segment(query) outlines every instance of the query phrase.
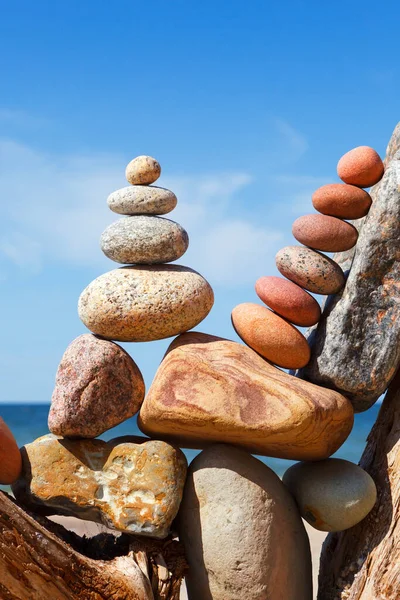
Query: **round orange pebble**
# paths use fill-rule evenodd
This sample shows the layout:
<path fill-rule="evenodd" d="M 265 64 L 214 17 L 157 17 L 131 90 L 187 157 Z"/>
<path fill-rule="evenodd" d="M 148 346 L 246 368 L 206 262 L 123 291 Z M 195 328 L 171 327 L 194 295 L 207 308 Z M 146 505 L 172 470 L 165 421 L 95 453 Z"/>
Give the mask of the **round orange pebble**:
<path fill-rule="evenodd" d="M 256 293 L 263 302 L 279 315 L 297 325 L 307 327 L 316 324 L 319 320 L 321 314 L 321 310 L 317 301 L 308 293 L 296 284 L 286 279 L 274 276 L 265 276 L 258 279 L 255 286 Z"/>
<path fill-rule="evenodd" d="M 337 218 L 321 214 L 310 214 L 298 218 L 294 223 L 292 229 L 293 236 L 301 243 L 311 248 L 322 251 L 329 252 L 339 252 L 348 250 L 356 244 L 358 236 L 358 231 L 354 226 L 347 222 Z"/>
<path fill-rule="evenodd" d="M 237 333 L 245 343 L 259 354 L 271 362 L 283 368 L 295 369 L 303 367 L 310 361 L 310 349 L 306 339 L 295 327 L 267 308 L 253 303 L 244 303 L 235 307 L 232 312 L 232 323 Z"/>
<path fill-rule="evenodd" d="M 338 176 L 346 183 L 354 185 L 362 188 L 366 188 L 374 185 L 382 178 L 384 171 L 384 165 L 378 153 L 372 148 L 368 146 L 359 146 L 346 153 L 339 161 L 337 167 Z"/>
<path fill-rule="evenodd" d="M 312 204 L 317 211 L 323 214 L 343 219 L 357 219 L 366 215 L 371 207 L 372 200 L 369 194 L 364 190 L 352 185 L 337 183 L 339 184 L 327 184 L 317 189 L 312 196 Z"/>
<path fill-rule="evenodd" d="M 20 475 L 22 466 L 22 461 L 20 451 L 13 435 L 3 419 L 0 416 L 0 484 L 8 485 L 14 483 Z"/>

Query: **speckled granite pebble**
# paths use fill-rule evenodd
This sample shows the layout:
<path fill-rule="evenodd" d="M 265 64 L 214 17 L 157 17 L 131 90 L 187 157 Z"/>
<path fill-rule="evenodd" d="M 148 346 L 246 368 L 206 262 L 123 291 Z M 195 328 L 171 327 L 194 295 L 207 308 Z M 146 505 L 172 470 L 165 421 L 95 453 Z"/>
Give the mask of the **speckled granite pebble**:
<path fill-rule="evenodd" d="M 113 223 L 103 232 L 100 243 L 102 251 L 110 259 L 123 264 L 154 264 L 171 262 L 177 260 L 186 252 L 189 242 L 188 234 L 178 223 L 158 216 L 143 215 L 137 216 L 124 217 Z"/>
<path fill-rule="evenodd" d="M 340 252 L 348 250 L 356 244 L 358 236 L 358 231 L 353 225 L 335 217 L 319 214 L 310 214 L 298 218 L 293 224 L 292 231 L 293 235 L 300 243 L 317 250 L 328 252 Z"/>
<path fill-rule="evenodd" d="M 185 456 L 180 450 L 164 442 L 129 436 L 113 439 L 107 443 L 102 440 L 72 440 L 60 439 L 50 434 L 40 438 L 22 448 L 23 468 L 21 476 L 13 487 L 14 494 L 20 502 L 37 512 L 48 515 L 59 514 L 72 516 L 101 523 L 111 528 L 149 537 L 164 538 L 168 535 L 171 524 L 177 513 L 182 497 L 187 468 Z"/>
<path fill-rule="evenodd" d="M 107 204 L 111 210 L 119 214 L 128 215 L 137 215 L 142 214 L 161 215 L 169 213 L 176 207 L 177 201 L 176 195 L 171 191 L 167 189 L 155 186 L 132 185 L 117 190 L 110 194 L 107 200 Z"/>
<path fill-rule="evenodd" d="M 342 531 L 354 526 L 366 517 L 376 503 L 377 493 L 375 483 L 369 474 L 356 464 L 342 459 L 331 458 L 326 460 L 315 462 L 303 462 L 295 464 L 286 471 L 283 477 L 283 481 L 293 495 L 303 518 L 316 529 L 324 531 Z"/>
<path fill-rule="evenodd" d="M 194 327 L 204 319 L 212 308 L 214 299 L 212 288 L 202 276 L 192 269 L 178 265 L 159 265 L 145 267 L 135 266 L 120 268 L 101 275 L 88 286 L 80 296 L 78 310 L 81 320 L 92 332 L 107 339 L 132 342 L 151 341 L 177 335 Z"/>
<path fill-rule="evenodd" d="M 149 156 L 141 155 L 132 160 L 127 166 L 125 174 L 127 181 L 133 185 L 147 185 L 153 183 L 160 177 L 161 171 L 161 166 L 155 159 Z"/>
<path fill-rule="evenodd" d="M 352 185 L 337 183 L 335 184 L 327 184 L 317 189 L 312 196 L 312 202 L 315 209 L 323 214 L 343 219 L 358 219 L 364 217 L 369 211 L 372 201 L 371 196 L 364 190 Z"/>
<path fill-rule="evenodd" d="M 360 146 L 351 150 L 341 157 L 337 166 L 337 172 L 340 178 L 345 182 L 363 188 L 367 188 L 374 185 L 382 178 L 384 171 L 384 165 L 378 153 L 372 148 L 368 146 Z"/>
<path fill-rule="evenodd" d="M 49 429 L 52 433 L 65 437 L 75 437 L 92 438 L 117 425 L 137 413 L 144 398 L 145 388 L 142 375 L 134 361 L 121 347 L 114 343 L 89 334 L 85 334 L 80 336 L 69 345 L 62 358 L 57 373 L 48 422 Z"/>
<path fill-rule="evenodd" d="M 320 253 L 308 248 L 300 246 L 287 246 L 279 251 L 276 256 L 276 264 L 279 271 L 286 277 L 312 293 L 321 294 L 334 294 L 339 292 L 344 285 L 345 281 L 343 272 L 337 263 L 326 256 Z"/>

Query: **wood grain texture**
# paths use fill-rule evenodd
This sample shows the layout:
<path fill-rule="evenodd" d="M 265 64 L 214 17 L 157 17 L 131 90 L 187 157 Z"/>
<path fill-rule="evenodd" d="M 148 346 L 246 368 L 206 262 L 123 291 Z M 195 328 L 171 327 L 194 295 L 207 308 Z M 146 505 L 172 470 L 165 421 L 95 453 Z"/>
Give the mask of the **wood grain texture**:
<path fill-rule="evenodd" d="M 338 393 L 300 380 L 272 366 L 252 350 L 235 342 L 196 332 L 180 335 L 171 345 L 158 371 L 140 412 L 139 425 L 145 433 L 174 442 L 181 446 L 200 448 L 214 442 L 223 442 L 240 446 L 256 454 L 299 460 L 315 460 L 328 457 L 338 449 L 347 437 L 353 425 L 353 412 L 350 402 Z"/>
<path fill-rule="evenodd" d="M 378 495 L 377 503 L 367 518 L 354 527 L 346 531 L 329 535 L 324 544 L 321 557 L 318 600 L 397 600 L 400 596 L 400 370 L 391 385 L 387 393 L 375 425 L 371 431 L 360 464 L 373 478 L 377 487 Z"/>
<path fill-rule="evenodd" d="M 114 537 L 103 534 L 91 539 L 81 538 L 43 517 L 34 517 L 25 511 L 5 493 L 0 492 L 0 599 L 8 600 L 178 600 L 181 580 L 187 568 L 180 545 L 170 539 L 163 542 L 144 540 L 130 536 L 121 536 L 116 542 Z"/>

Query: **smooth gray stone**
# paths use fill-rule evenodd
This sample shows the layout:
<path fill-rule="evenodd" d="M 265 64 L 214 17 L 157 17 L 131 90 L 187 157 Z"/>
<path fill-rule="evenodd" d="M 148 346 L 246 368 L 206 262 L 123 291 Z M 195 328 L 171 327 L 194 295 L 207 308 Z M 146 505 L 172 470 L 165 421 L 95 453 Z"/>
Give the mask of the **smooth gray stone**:
<path fill-rule="evenodd" d="M 312 352 L 309 364 L 296 374 L 300 377 L 319 385 L 335 389 L 348 397 L 358 413 L 368 409 L 386 390 L 400 363 L 400 123 L 396 128 L 389 144 L 385 163 L 386 167 L 384 177 L 371 191 L 373 203 L 368 214 L 363 220 L 356 249 L 334 256 L 344 271 L 350 270 L 344 291 L 327 299 L 320 323 L 307 334 Z"/>
<path fill-rule="evenodd" d="M 168 263 L 179 259 L 187 250 L 189 241 L 187 232 L 177 223 L 168 219 L 156 216 L 141 215 L 123 218 L 111 224 L 103 233 L 101 237 L 101 249 L 108 258 L 122 264 L 150 264 Z"/>

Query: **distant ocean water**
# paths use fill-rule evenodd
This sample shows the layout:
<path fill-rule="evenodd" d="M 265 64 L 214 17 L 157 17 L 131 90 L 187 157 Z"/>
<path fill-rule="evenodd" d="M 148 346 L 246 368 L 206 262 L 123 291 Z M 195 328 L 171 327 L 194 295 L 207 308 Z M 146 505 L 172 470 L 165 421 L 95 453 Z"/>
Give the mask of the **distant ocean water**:
<path fill-rule="evenodd" d="M 49 408 L 49 404 L 0 404 L 0 415 L 5 421 L 13 433 L 19 446 L 29 443 L 39 437 L 48 433 L 47 420 Z M 376 419 L 380 408 L 380 404 L 376 404 L 366 412 L 355 415 L 355 425 L 348 439 L 335 455 L 353 462 L 358 463 L 365 446 L 367 436 Z M 137 425 L 136 417 L 135 416 L 103 434 L 99 438 L 106 440 L 125 435 L 142 435 Z M 271 458 L 258 457 L 280 475 L 294 462 L 290 461 Z M 194 450 L 184 450 L 189 462 L 199 453 Z"/>

